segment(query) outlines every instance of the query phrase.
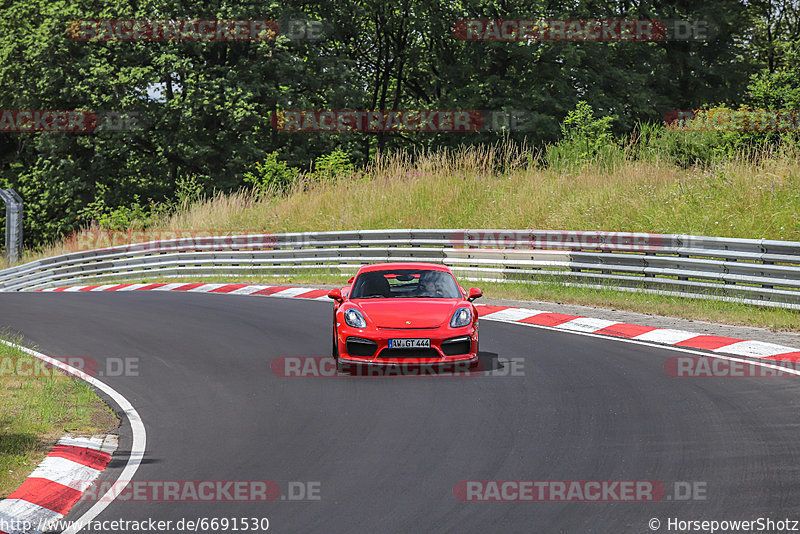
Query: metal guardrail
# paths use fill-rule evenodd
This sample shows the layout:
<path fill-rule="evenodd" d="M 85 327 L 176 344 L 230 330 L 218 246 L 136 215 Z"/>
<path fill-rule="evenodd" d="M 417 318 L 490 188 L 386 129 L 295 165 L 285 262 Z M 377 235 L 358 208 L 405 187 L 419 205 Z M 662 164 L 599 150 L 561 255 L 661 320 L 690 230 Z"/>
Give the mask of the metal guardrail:
<path fill-rule="evenodd" d="M 462 280 L 535 283 L 554 281 L 569 285 L 733 301 L 764 306 L 800 309 L 800 242 L 662 234 L 528 230 L 413 230 L 409 229 L 273 234 L 228 235 L 181 238 L 88 250 L 51 257 L 0 270 L 0 291 L 21 291 L 76 284 L 98 284 L 158 277 L 224 276 L 281 276 L 321 272 L 349 274 L 365 263 L 406 261 L 421 261 L 447 264 Z"/>

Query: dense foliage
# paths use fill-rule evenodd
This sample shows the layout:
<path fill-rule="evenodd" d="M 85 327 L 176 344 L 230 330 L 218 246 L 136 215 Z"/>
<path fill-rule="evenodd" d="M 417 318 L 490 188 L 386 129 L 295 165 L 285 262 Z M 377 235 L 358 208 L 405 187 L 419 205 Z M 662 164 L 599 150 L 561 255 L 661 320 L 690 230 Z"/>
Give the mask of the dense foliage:
<path fill-rule="evenodd" d="M 556 143 L 563 137 L 562 149 L 549 149 L 550 159 L 595 157 L 623 136 L 644 137 L 673 151 L 675 163 L 690 164 L 720 150 L 716 136 L 705 134 L 681 141 L 667 131 L 653 132 L 647 124 L 660 124 L 666 112 L 717 106 L 794 109 L 800 108 L 799 11 L 796 0 L 643 1 L 585 0 L 436 1 L 426 0 L 324 0 L 315 3 L 217 0 L 1 0 L 0 5 L 0 110 L 87 110 L 131 113 L 140 124 L 131 131 L 98 131 L 91 133 L 0 133 L 0 185 L 15 188 L 26 201 L 26 243 L 32 247 L 96 220 L 107 226 L 122 226 L 158 211 L 173 209 L 199 194 L 255 186 L 266 193 L 283 191 L 296 179 L 335 175 L 367 162 L 379 150 L 436 148 L 495 142 L 505 137 L 534 146 Z M 647 42 L 573 42 L 559 41 L 479 42 L 456 39 L 452 27 L 461 18 L 673 19 L 710 21 L 713 30 L 706 39 Z M 271 113 L 282 110 L 513 110 L 527 114 L 526 130 L 461 133 L 290 133 L 272 128 Z M 272 19 L 287 29 L 291 20 L 324 21 L 321 39 L 301 39 L 287 31 L 273 40 L 248 42 L 78 41 L 66 31 L 74 19 Z"/>

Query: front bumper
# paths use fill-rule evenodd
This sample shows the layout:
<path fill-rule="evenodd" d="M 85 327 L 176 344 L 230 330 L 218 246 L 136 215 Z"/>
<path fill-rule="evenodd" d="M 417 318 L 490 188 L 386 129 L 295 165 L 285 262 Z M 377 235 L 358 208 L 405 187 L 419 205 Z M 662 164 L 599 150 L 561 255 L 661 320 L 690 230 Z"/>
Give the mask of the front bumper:
<path fill-rule="evenodd" d="M 383 329 L 357 329 L 349 327 L 340 328 L 338 334 L 339 360 L 343 363 L 385 365 L 473 363 L 478 361 L 478 334 L 475 328 L 470 326 L 444 331 L 440 329 L 401 330 Z M 403 338 L 423 338 L 432 340 L 430 349 L 397 349 L 388 347 L 388 340 Z"/>

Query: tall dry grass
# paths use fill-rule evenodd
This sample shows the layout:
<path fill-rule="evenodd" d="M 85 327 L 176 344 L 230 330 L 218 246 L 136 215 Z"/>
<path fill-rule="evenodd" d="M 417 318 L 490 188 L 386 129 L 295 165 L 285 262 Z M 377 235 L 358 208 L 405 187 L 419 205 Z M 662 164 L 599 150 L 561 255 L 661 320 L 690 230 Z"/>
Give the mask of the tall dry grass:
<path fill-rule="evenodd" d="M 601 165 L 589 166 L 574 172 L 545 169 L 527 163 L 524 151 L 506 147 L 472 147 L 456 152 L 425 152 L 412 155 L 400 153 L 380 155 L 370 167 L 355 175 L 316 184 L 300 183 L 290 194 L 261 200 L 246 191 L 207 199 L 159 223 L 155 228 L 181 230 L 249 230 L 277 232 L 386 228 L 533 228 L 705 234 L 722 236 L 800 240 L 800 160 L 792 154 L 780 153 L 757 159 L 757 163 L 743 157 L 715 167 L 682 169 L 659 161 L 622 161 L 610 172 Z"/>
<path fill-rule="evenodd" d="M 265 198 L 246 190 L 205 198 L 149 227 L 155 237 L 164 231 L 263 232 L 284 232 L 394 228 L 491 228 L 629 231 L 800 240 L 800 159 L 797 154 L 783 149 L 744 156 L 709 167 L 679 168 L 658 157 L 635 161 L 622 158 L 611 163 L 597 162 L 580 168 L 562 169 L 542 168 L 534 154 L 524 146 L 498 145 L 447 150 L 379 154 L 368 167 L 351 175 L 316 182 L 300 181 L 286 194 L 278 194 Z M 32 259 L 73 250 L 76 242 L 61 241 L 25 258 Z"/>

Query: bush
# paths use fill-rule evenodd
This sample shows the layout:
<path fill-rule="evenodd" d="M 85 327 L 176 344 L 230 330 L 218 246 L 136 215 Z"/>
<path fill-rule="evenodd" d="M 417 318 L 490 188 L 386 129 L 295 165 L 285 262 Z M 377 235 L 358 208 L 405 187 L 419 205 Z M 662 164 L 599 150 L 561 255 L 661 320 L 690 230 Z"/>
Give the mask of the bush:
<path fill-rule="evenodd" d="M 355 173 L 355 167 L 347 153 L 341 149 L 337 149 L 328 155 L 323 155 L 317 158 L 314 165 L 314 171 L 312 175 L 314 179 L 322 180 L 336 178 L 351 175 Z"/>
<path fill-rule="evenodd" d="M 780 145 L 790 141 L 792 134 L 779 134 L 767 131 L 759 131 L 758 110 L 750 110 L 746 105 L 734 111 L 722 105 L 705 110 L 696 110 L 693 118 L 666 126 L 660 125 L 637 125 L 635 158 L 658 159 L 686 168 L 696 165 L 708 166 L 739 157 L 754 159 L 759 157 L 767 147 Z"/>
<path fill-rule="evenodd" d="M 610 131 L 613 117 L 607 117 L 595 118 L 591 107 L 586 101 L 580 101 L 574 110 L 568 113 L 561 126 L 563 138 L 557 143 L 546 148 L 546 158 L 548 165 L 555 168 L 570 169 L 576 166 L 581 166 L 592 162 L 597 163 L 611 165 L 623 159 L 623 153 L 619 146 L 614 142 Z"/>
<path fill-rule="evenodd" d="M 149 223 L 151 215 L 149 208 L 144 206 L 140 203 L 138 195 L 134 195 L 134 202 L 129 205 L 115 206 L 108 206 L 106 198 L 110 196 L 108 185 L 98 184 L 94 200 L 79 210 L 79 220 L 91 221 L 91 226 L 106 230 L 144 229 Z"/>
<path fill-rule="evenodd" d="M 696 165 L 711 165 L 716 161 L 727 151 L 725 142 L 718 132 L 704 131 L 693 131 L 683 130 L 661 126 L 655 126 L 655 128 L 642 128 L 646 133 L 640 137 L 635 156 L 638 159 L 660 160 L 686 168 Z"/>
<path fill-rule="evenodd" d="M 268 196 L 276 194 L 285 194 L 298 178 L 300 173 L 297 169 L 290 167 L 284 162 L 277 160 L 278 152 L 272 152 L 267 154 L 263 162 L 256 162 L 254 171 L 249 171 L 244 174 L 244 181 L 252 185 L 261 196 Z"/>

